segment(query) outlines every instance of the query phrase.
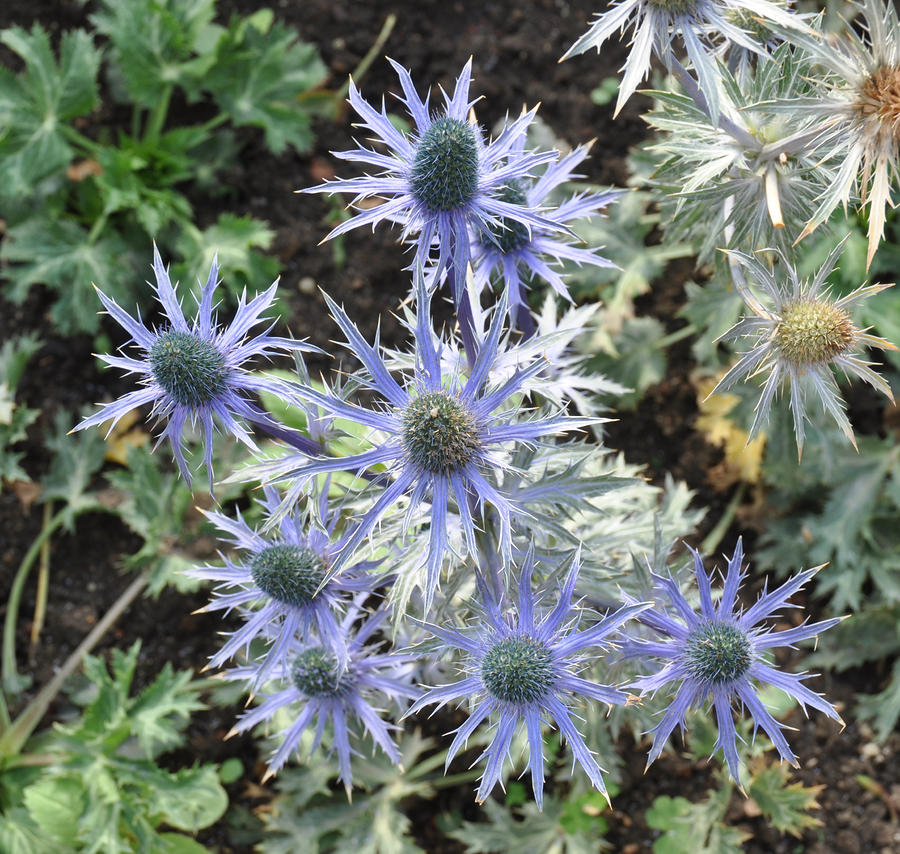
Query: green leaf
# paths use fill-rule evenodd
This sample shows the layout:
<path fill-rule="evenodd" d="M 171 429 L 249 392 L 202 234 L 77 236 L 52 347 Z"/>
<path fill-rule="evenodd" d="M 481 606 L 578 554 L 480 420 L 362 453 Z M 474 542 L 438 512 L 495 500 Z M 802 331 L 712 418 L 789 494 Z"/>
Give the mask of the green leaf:
<path fill-rule="evenodd" d="M 694 326 L 697 331 L 692 351 L 698 363 L 711 367 L 718 367 L 720 360 L 718 356 L 718 346 L 714 341 L 728 330 L 739 318 L 743 305 L 743 301 L 731 284 L 726 282 L 723 277 L 717 277 L 701 286 L 693 282 L 686 282 L 685 287 L 687 301 L 678 314 Z"/>
<path fill-rule="evenodd" d="M 611 379 L 633 390 L 619 397 L 617 404 L 620 408 L 634 408 L 648 387 L 658 382 L 665 376 L 666 356 L 661 343 L 665 332 L 659 321 L 651 317 L 627 318 L 619 333 L 613 340 L 613 353 L 601 353 L 590 361 L 591 367 Z"/>
<path fill-rule="evenodd" d="M 160 812 L 163 821 L 175 828 L 187 831 L 196 831 L 215 823 L 224 813 L 228 805 L 228 797 L 218 778 L 218 774 L 213 766 L 207 765 L 199 768 L 183 769 L 173 774 L 158 770 L 152 782 L 154 811 Z"/>
<path fill-rule="evenodd" d="M 894 663 L 890 681 L 885 689 L 881 692 L 869 695 L 865 694 L 858 695 L 858 714 L 861 720 L 871 720 L 876 728 L 878 737 L 882 741 L 886 740 L 895 730 L 897 723 L 900 718 L 900 659 Z"/>
<path fill-rule="evenodd" d="M 152 757 L 182 742 L 181 730 L 194 711 L 204 709 L 205 705 L 198 700 L 199 687 L 192 684 L 192 672 L 186 671 L 174 672 L 168 661 L 155 679 L 130 705 L 129 717 L 138 740 L 148 757 Z"/>
<path fill-rule="evenodd" d="M 182 590 L 197 589 L 198 584 L 180 573 L 194 563 L 189 557 L 178 552 L 179 544 L 183 542 L 187 533 L 184 522 L 185 516 L 193 501 L 191 492 L 178 475 L 172 472 L 162 473 L 157 456 L 145 447 L 131 448 L 128 455 L 128 469 L 108 474 L 109 482 L 123 494 L 123 500 L 117 507 L 117 512 L 127 525 L 145 540 L 140 549 L 126 560 L 126 566 L 132 569 L 152 567 L 147 586 L 148 595 L 157 595 L 166 585 L 171 584 Z"/>
<path fill-rule="evenodd" d="M 303 103 L 303 96 L 326 79 L 328 72 L 314 45 L 300 42 L 296 31 L 279 23 L 270 27 L 271 18 L 262 19 L 256 16 L 246 19 L 234 18 L 218 43 L 215 62 L 201 83 L 214 97 L 220 109 L 228 115 L 236 126 L 252 125 L 263 129 L 267 146 L 278 155 L 289 145 L 300 151 L 308 150 L 314 141 L 310 123 L 311 109 Z"/>
<path fill-rule="evenodd" d="M 815 817 L 808 815 L 808 811 L 820 807 L 815 799 L 824 786 L 804 787 L 801 782 L 788 785 L 790 773 L 786 765 L 778 762 L 753 776 L 749 789 L 749 794 L 762 811 L 768 821 L 781 833 L 788 833 L 799 838 L 803 830 L 821 824 Z"/>
<path fill-rule="evenodd" d="M 724 825 L 723 821 L 731 793 L 731 785 L 717 791 L 713 790 L 707 800 L 695 804 L 682 797 L 660 796 L 654 799 L 653 806 L 646 813 L 647 824 L 665 832 L 653 844 L 654 854 L 739 854 L 743 849 L 743 842 L 750 836 L 738 829 Z"/>
<path fill-rule="evenodd" d="M 38 827 L 56 841 L 72 845 L 78 836 L 78 824 L 85 805 L 85 801 L 83 787 L 76 781 L 65 777 L 59 778 L 44 778 L 24 790 L 24 802 L 32 819 Z"/>
<path fill-rule="evenodd" d="M 4 854 L 67 854 L 67 849 L 48 837 L 41 828 L 32 822 L 27 811 L 22 808 L 4 809 L 0 817 L 0 851 Z"/>
<path fill-rule="evenodd" d="M 105 0 L 98 11 L 90 17 L 96 29 L 110 39 L 113 64 L 123 79 L 131 99 L 143 107 L 153 108 L 157 105 L 163 91 L 173 86 L 192 87 L 213 62 L 212 49 L 220 28 L 212 28 L 215 0 L 131 0 L 127 3 Z"/>
<path fill-rule="evenodd" d="M 63 126 L 67 121 L 91 111 L 97 103 L 97 79 L 100 57 L 90 35 L 80 30 L 65 32 L 61 38 L 59 63 L 55 62 L 48 34 L 36 23 L 29 33 L 18 26 L 0 31 L 0 41 L 25 62 L 25 70 L 17 76 L 4 67 L 0 69 L 0 194 L 10 197 L 22 197 L 34 194 L 37 181 L 68 165 L 74 152 L 66 140 Z"/>
<path fill-rule="evenodd" d="M 237 296 L 246 288 L 254 292 L 266 288 L 280 274 L 280 264 L 276 258 L 262 254 L 256 249 L 268 249 L 271 245 L 275 235 L 265 222 L 246 216 L 222 213 L 215 224 L 202 231 L 190 225 L 183 229 L 176 243 L 177 250 L 187 262 L 172 266 L 173 277 L 187 281 L 189 273 L 197 269 L 208 270 L 214 257 L 218 257 L 221 280 L 231 294 Z"/>
<path fill-rule="evenodd" d="M 114 231 L 107 229 L 101 237 L 91 244 L 88 239 L 88 232 L 75 222 L 55 216 L 45 211 L 38 211 L 35 215 L 10 228 L 0 248 L 0 259 L 6 262 L 7 295 L 13 302 L 22 303 L 32 285 L 43 284 L 58 292 L 56 301 L 51 310 L 51 316 L 58 330 L 66 335 L 82 332 L 96 332 L 99 326 L 99 312 L 102 307 L 92 287 L 93 282 L 119 301 L 135 287 L 133 256 L 126 241 Z"/>
<path fill-rule="evenodd" d="M 164 833 L 157 836 L 158 843 L 160 843 L 159 854 L 210 854 L 210 850 L 189 837 L 176 833 Z"/>
<path fill-rule="evenodd" d="M 14 392 L 29 359 L 43 345 L 35 336 L 26 335 L 6 341 L 0 349 L 0 487 L 3 481 L 30 480 L 29 476 L 18 464 L 23 455 L 12 451 L 11 446 L 25 439 L 27 427 L 39 416 L 39 411 L 16 403 Z"/>
<path fill-rule="evenodd" d="M 70 530 L 77 515 L 86 511 L 101 508 L 96 495 L 88 490 L 94 475 L 102 468 L 105 452 L 105 443 L 99 431 L 89 431 L 77 433 L 68 433 L 71 422 L 68 414 L 61 410 L 57 412 L 54 435 L 47 438 L 45 444 L 53 453 L 53 458 L 48 472 L 43 481 L 42 500 L 62 502 L 65 506 L 67 526 Z"/>

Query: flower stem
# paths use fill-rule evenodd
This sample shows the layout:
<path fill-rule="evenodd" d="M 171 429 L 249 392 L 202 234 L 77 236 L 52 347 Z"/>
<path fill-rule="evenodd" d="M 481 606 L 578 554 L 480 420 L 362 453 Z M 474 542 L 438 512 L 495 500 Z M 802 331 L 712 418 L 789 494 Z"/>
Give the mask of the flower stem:
<path fill-rule="evenodd" d="M 144 134 L 144 141 L 153 143 L 158 140 L 167 117 L 170 102 L 174 86 L 170 83 L 163 88 L 157 101 L 148 118 Z"/>
<path fill-rule="evenodd" d="M 40 557 L 36 601 L 30 636 L 30 657 L 33 657 L 45 620 L 48 595 L 49 579 L 49 538 L 43 542 L 40 552 Z M 48 501 L 44 506 L 43 526 L 47 525 L 52 516 L 52 502 Z"/>
<path fill-rule="evenodd" d="M 358 85 L 372 63 L 380 54 L 396 23 L 397 15 L 391 12 L 386 18 L 383 25 L 370 49 L 354 69 L 344 84 L 334 95 L 334 117 L 336 121 L 339 117 L 343 108 L 343 104 L 349 92 L 351 78 Z"/>
<path fill-rule="evenodd" d="M 43 524 L 41 531 L 32 543 L 22 560 L 13 581 L 8 599 L 4 624 L 2 648 L 2 687 L 4 691 L 18 692 L 19 677 L 16 666 L 15 639 L 16 626 L 21 599 L 27 577 L 44 544 L 60 526 L 66 517 L 66 508 L 63 508 Z"/>
<path fill-rule="evenodd" d="M 131 583 L 68 658 L 54 676 L 28 705 L 0 739 L 0 757 L 7 757 L 17 755 L 40 722 L 50 705 L 57 695 L 66 679 L 80 666 L 84 658 L 139 595 L 146 586 L 152 567 L 147 567 Z"/>

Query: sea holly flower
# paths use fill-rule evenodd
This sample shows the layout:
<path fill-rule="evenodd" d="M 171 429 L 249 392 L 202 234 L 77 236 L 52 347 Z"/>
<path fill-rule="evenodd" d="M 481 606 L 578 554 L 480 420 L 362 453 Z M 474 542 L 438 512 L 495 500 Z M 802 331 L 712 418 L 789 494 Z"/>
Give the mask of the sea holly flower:
<path fill-rule="evenodd" d="M 246 395 L 265 391 L 279 393 L 278 382 L 251 374 L 245 366 L 253 356 L 271 357 L 275 352 L 307 351 L 321 352 L 318 348 L 296 340 L 268 335 L 275 322 L 260 316 L 274 302 L 278 281 L 247 303 L 245 293 L 241 295 L 233 321 L 227 326 L 220 326 L 214 312 L 213 297 L 219 271 L 215 258 L 202 291 L 195 318 L 189 324 L 157 249 L 154 244 L 155 291 L 167 321 L 159 328 L 148 329 L 139 316 L 134 318 L 98 289 L 97 293 L 106 311 L 131 335 L 131 342 L 142 351 L 140 357 L 100 355 L 107 364 L 140 376 L 141 388 L 129 393 L 76 425 L 75 431 L 110 422 L 110 431 L 127 412 L 152 403 L 151 416 L 167 423 L 157 442 L 168 439 L 183 477 L 191 485 L 191 475 L 183 454 L 183 432 L 186 425 L 199 423 L 203 436 L 205 462 L 212 494 L 214 475 L 212 465 L 214 419 L 229 433 L 255 451 L 256 446 L 241 419 L 278 431 L 278 426 Z M 250 334 L 260 323 L 269 323 L 266 331 Z"/>
<path fill-rule="evenodd" d="M 288 727 L 278 734 L 281 743 L 269 760 L 264 780 L 275 775 L 298 748 L 304 731 L 315 724 L 315 735 L 310 753 L 316 752 L 329 720 L 332 726 L 333 748 L 338 757 L 339 778 L 349 795 L 352 785 L 350 734 L 353 722 L 359 723 L 395 765 L 402 759 L 389 731 L 398 727 L 384 721 L 374 703 L 376 696 L 398 701 L 415 699 L 422 693 L 410 685 L 408 663 L 414 660 L 414 656 L 379 653 L 376 646 L 367 643 L 388 615 L 386 609 L 380 609 L 366 619 L 354 633 L 353 626 L 360 613 L 358 605 L 353 605 L 341 625 L 348 658 L 343 668 L 331 648 L 310 641 L 293 644 L 288 651 L 290 668 L 285 687 L 265 697 L 257 707 L 242 716 L 229 735 L 245 732 L 264 722 L 268 723 L 279 710 L 293 705 L 300 708 Z M 246 681 L 253 676 L 253 667 L 239 667 L 225 673 L 226 679 Z"/>
<path fill-rule="evenodd" d="M 438 250 L 437 276 L 449 269 L 454 297 L 459 303 L 470 258 L 469 227 L 480 228 L 497 227 L 502 217 L 509 227 L 554 229 L 557 224 L 530 208 L 505 200 L 497 191 L 529 174 L 533 168 L 556 158 L 556 152 L 526 153 L 514 143 L 525 134 L 537 110 L 530 110 L 505 127 L 496 139 L 487 141 L 481 129 L 470 117 L 471 60 L 461 69 L 452 97 L 444 93 L 444 108 L 435 113 L 430 110 L 429 97 L 419 98 L 409 72 L 393 60 L 389 60 L 398 74 L 403 92 L 402 100 L 415 126 L 409 134 L 401 133 L 389 119 L 383 104 L 380 113 L 363 99 L 351 80 L 348 100 L 363 121 L 357 126 L 368 129 L 390 152 L 385 154 L 365 147 L 334 153 L 339 158 L 380 168 L 381 174 L 329 181 L 301 192 L 354 193 L 353 203 L 376 196 L 384 202 L 366 209 L 337 226 L 327 237 L 332 238 L 363 225 L 375 225 L 383 221 L 403 223 L 403 238 L 416 234 L 416 263 L 425 265 L 435 244 Z"/>
<path fill-rule="evenodd" d="M 587 629 L 575 630 L 582 611 L 573 607 L 572 599 L 581 561 L 577 552 L 568 559 L 569 565 L 555 606 L 541 615 L 536 609 L 537 601 L 532 589 L 534 550 L 528 550 L 518 584 L 518 612 L 511 613 L 482 582 L 480 586 L 484 614 L 476 626 L 461 631 L 423 622 L 423 626 L 449 648 L 465 652 L 463 680 L 430 689 L 410 707 L 409 715 L 429 705 L 442 706 L 452 700 L 469 698 L 473 708 L 467 720 L 457 729 L 447 755 L 447 766 L 483 721 L 497 719 L 493 739 L 478 761 L 487 760 L 475 799 L 481 804 L 501 779 L 503 766 L 516 732 L 523 722 L 527 731 L 529 755 L 528 765 L 537 807 L 542 809 L 544 772 L 542 722 L 551 719 L 570 745 L 574 763 L 580 764 L 595 787 L 606 794 L 603 772 L 573 721 L 572 700 L 577 697 L 597 700 L 612 705 L 627 705 L 631 698 L 615 687 L 594 683 L 578 675 L 587 661 L 585 650 L 609 646 L 608 637 L 651 604 L 645 603 L 630 604 L 606 615 Z"/>
<path fill-rule="evenodd" d="M 186 572 L 188 576 L 218 583 L 218 593 L 200 612 L 240 609 L 246 621 L 210 660 L 209 667 L 218 667 L 241 651 L 247 649 L 255 638 L 264 637 L 272 642 L 262 659 L 253 669 L 251 688 L 255 689 L 275 672 L 282 676 L 289 667 L 288 652 L 298 635 L 306 639 L 314 633 L 342 667 L 346 661 L 345 636 L 340 627 L 341 610 L 348 593 L 371 591 L 375 578 L 367 572 L 377 564 L 371 561 L 359 563 L 326 580 L 333 555 L 342 549 L 342 539 L 333 536 L 341 512 L 328 510 L 327 485 L 318 496 L 318 515 L 323 527 L 315 523 L 312 512 L 290 514 L 279 520 L 277 537 L 268 539 L 247 525 L 238 510 L 235 520 L 218 512 L 202 511 L 221 531 L 231 536 L 229 542 L 246 554 L 238 560 L 225 559 L 225 565 L 197 567 Z M 268 516 L 274 513 L 280 504 L 280 497 L 274 487 L 265 487 L 262 505 Z"/>
<path fill-rule="evenodd" d="M 766 49 L 751 34 L 734 21 L 734 13 L 749 14 L 792 30 L 809 30 L 808 26 L 778 3 L 767 0 L 620 0 L 603 13 L 599 13 L 588 31 L 568 50 L 563 59 L 600 47 L 618 30 L 622 32 L 630 25 L 633 31 L 630 52 L 626 61 L 615 111 L 616 115 L 649 72 L 652 52 L 669 68 L 675 61 L 672 43 L 676 34 L 680 36 L 697 76 L 699 87 L 707 101 L 714 121 L 718 119 L 718 92 L 717 75 L 713 52 L 714 45 L 721 40 L 763 56 Z"/>
<path fill-rule="evenodd" d="M 531 209 L 541 209 L 544 217 L 559 224 L 555 231 L 540 227 L 528 228 L 520 222 L 503 217 L 497 224 L 472 230 L 472 261 L 475 283 L 479 290 L 490 285 L 492 275 L 499 273 L 507 290 L 510 316 L 520 327 L 533 329 L 524 292 L 535 277 L 545 280 L 562 298 L 572 301 L 562 275 L 548 264 L 548 260 L 560 263 L 565 260 L 602 267 L 616 266 L 592 250 L 575 246 L 567 232 L 567 224 L 575 220 L 596 215 L 623 192 L 619 190 L 602 193 L 578 193 L 557 207 L 544 206 L 547 197 L 565 183 L 578 176 L 572 172 L 588 155 L 590 144 L 580 146 L 558 161 L 547 166 L 538 179 L 532 180 L 525 178 L 511 181 L 497 191 L 497 196 L 505 201 Z M 511 149 L 515 156 L 524 156 L 525 137 L 521 136 Z"/>
<path fill-rule="evenodd" d="M 326 295 L 332 315 L 347 339 L 350 351 L 362 362 L 368 374 L 358 380 L 383 398 L 383 402 L 368 409 L 307 386 L 291 386 L 297 397 L 319 405 L 323 411 L 370 429 L 372 449 L 345 457 L 312 459 L 295 454 L 247 468 L 236 477 L 291 482 L 280 512 L 286 512 L 313 476 L 341 470 L 374 475 L 383 488 L 346 537 L 342 550 L 335 556 L 330 572 L 337 572 L 390 508 L 409 495 L 408 513 L 416 512 L 430 497 L 430 518 L 426 564 L 425 606 L 430 607 L 442 562 L 448 550 L 448 516 L 453 498 L 468 552 L 476 555 L 475 513 L 490 504 L 497 516 L 501 551 L 509 558 L 513 517 L 526 511 L 494 484 L 496 473 L 507 467 L 499 453 L 506 446 L 537 443 L 541 439 L 595 423 L 595 419 L 553 414 L 537 414 L 525 419 L 517 415 L 518 397 L 524 385 L 547 367 L 546 359 L 538 358 L 521 366 L 497 384 L 491 384 L 493 367 L 502 356 L 501 336 L 507 308 L 502 294 L 474 365 L 467 375 L 461 368 L 448 372 L 441 365 L 445 344 L 437 339 L 430 322 L 430 299 L 421 269 L 417 273 L 417 301 L 414 332 L 416 349 L 414 369 L 395 379 L 380 353 L 367 343 L 342 308 Z M 371 471 L 375 466 L 387 467 L 380 473 Z"/>
<path fill-rule="evenodd" d="M 863 207 L 868 206 L 868 244 L 867 265 L 871 262 L 884 233 L 886 207 L 893 206 L 890 184 L 898 178 L 897 164 L 900 153 L 900 18 L 894 3 L 881 0 L 865 0 L 851 5 L 862 12 L 865 24 L 861 31 L 848 26 L 837 40 L 799 39 L 812 58 L 829 73 L 820 84 L 821 94 L 814 100 L 786 101 L 783 107 L 794 115 L 801 111 L 813 114 L 820 121 L 820 132 L 814 139 L 816 150 L 823 150 L 842 164 L 836 179 L 821 196 L 819 206 L 810 219 L 801 237 L 805 236 L 827 220 L 838 205 L 847 206 L 853 197 L 860 196 Z"/>
<path fill-rule="evenodd" d="M 836 367 L 867 382 L 893 401 L 893 395 L 889 385 L 857 351 L 863 346 L 881 349 L 897 349 L 892 343 L 856 328 L 849 313 L 854 305 L 893 285 L 877 284 L 860 287 L 844 297 L 835 300 L 823 287 L 828 276 L 834 268 L 846 242 L 845 238 L 834 249 L 812 279 L 801 280 L 796 270 L 780 251 L 774 250 L 781 263 L 779 279 L 755 258 L 733 250 L 727 254 L 746 270 L 760 290 L 759 298 L 740 277 L 734 277 L 735 287 L 754 316 L 742 318 L 723 338 L 745 338 L 754 344 L 722 378 L 713 390 L 713 394 L 728 389 L 741 379 L 768 372 L 749 435 L 752 440 L 767 419 L 776 392 L 785 385 L 789 386 L 791 407 L 798 450 L 802 455 L 805 433 L 807 389 L 811 388 L 850 441 L 856 443 L 832 369 Z"/>
<path fill-rule="evenodd" d="M 691 549 L 700 600 L 700 613 L 694 611 L 673 579 L 652 574 L 663 604 L 641 613 L 638 620 L 661 636 L 661 640 L 630 640 L 627 653 L 631 657 L 658 660 L 663 666 L 657 673 L 638 679 L 634 686 L 647 695 L 670 685 L 677 686 L 673 697 L 656 728 L 647 766 L 658 758 L 676 725 L 684 729 L 687 711 L 710 700 L 715 710 L 718 729 L 717 748 L 722 748 L 731 778 L 740 786 L 737 736 L 731 707 L 736 700 L 752 715 L 755 730 L 762 727 L 783 759 L 797 766 L 797 759 L 784 737 L 784 727 L 768 712 L 757 691 L 758 682 L 777 687 L 797 700 L 806 712 L 807 705 L 843 724 L 834 707 L 802 683 L 812 674 L 788 674 L 771 665 L 765 659 L 767 651 L 780 647 L 792 648 L 798 642 L 815 637 L 840 622 L 839 617 L 776 632 L 760 624 L 791 604 L 788 600 L 821 570 L 820 566 L 797 574 L 773 591 L 764 590 L 755 603 L 745 611 L 740 608 L 738 594 L 742 578 L 743 547 L 740 539 L 728 564 L 722 595 L 714 605 L 710 581 L 699 553 Z"/>

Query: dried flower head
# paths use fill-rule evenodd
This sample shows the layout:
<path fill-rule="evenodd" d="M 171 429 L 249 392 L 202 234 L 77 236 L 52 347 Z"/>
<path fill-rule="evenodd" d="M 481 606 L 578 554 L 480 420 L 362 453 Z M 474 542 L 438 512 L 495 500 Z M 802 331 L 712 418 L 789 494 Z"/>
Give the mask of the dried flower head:
<path fill-rule="evenodd" d="M 731 708 L 736 700 L 753 715 L 754 728 L 763 728 L 784 760 L 796 765 L 797 761 L 784 736 L 785 727 L 772 716 L 759 697 L 754 683 L 760 682 L 773 685 L 795 698 L 805 710 L 808 705 L 841 722 L 834 706 L 802 684 L 811 674 L 787 674 L 765 662 L 766 651 L 815 637 L 841 621 L 832 619 L 775 632 L 759 624 L 790 605 L 789 598 L 806 584 L 821 567 L 801 572 L 771 592 L 765 591 L 746 612 L 739 609 L 738 594 L 742 576 L 743 547 L 740 539 L 728 564 L 721 599 L 713 605 L 710 581 L 699 553 L 693 550 L 694 572 L 700 598 L 700 612 L 696 614 L 673 579 L 653 575 L 663 605 L 640 613 L 637 619 L 661 636 L 661 640 L 630 640 L 626 653 L 631 657 L 655 658 L 664 666 L 655 674 L 638 679 L 634 685 L 644 694 L 653 693 L 670 684 L 678 684 L 675 694 L 658 725 L 653 729 L 654 738 L 648 759 L 648 766 L 659 756 L 676 726 L 684 728 L 687 712 L 711 699 L 719 729 L 716 747 L 723 750 L 730 776 L 740 786 L 737 736 Z"/>
<path fill-rule="evenodd" d="M 220 328 L 214 315 L 213 297 L 219 269 L 214 259 L 200 298 L 197 317 L 189 325 L 157 249 L 154 244 L 155 291 L 168 323 L 161 328 L 149 330 L 138 316 L 136 320 L 100 291 L 96 291 L 105 309 L 130 334 L 132 342 L 143 351 L 140 359 L 121 356 L 100 356 L 107 364 L 141 376 L 143 388 L 129 393 L 78 424 L 76 431 L 110 421 L 110 431 L 127 412 L 152 403 L 151 415 L 168 422 L 159 439 L 168 438 L 181 473 L 190 486 L 191 478 L 183 453 L 183 431 L 188 422 L 200 422 L 204 440 L 204 457 L 212 493 L 213 475 L 212 463 L 214 418 L 231 434 L 255 451 L 256 446 L 240 419 L 278 428 L 245 394 L 263 391 L 279 393 L 278 383 L 249 373 L 245 365 L 252 356 L 270 357 L 275 351 L 321 351 L 300 341 L 267 335 L 273 321 L 265 332 L 250 336 L 251 329 L 266 321 L 261 314 L 274 302 L 278 281 L 248 303 L 242 293 L 232 325 Z"/>
<path fill-rule="evenodd" d="M 742 379 L 768 372 L 749 437 L 753 439 L 767 418 L 775 395 L 782 386 L 788 385 L 798 452 L 802 453 L 805 435 L 806 391 L 810 387 L 850 441 L 856 443 L 832 369 L 838 368 L 863 380 L 893 400 L 891 387 L 858 352 L 861 347 L 896 349 L 892 343 L 856 328 L 849 313 L 853 305 L 893 285 L 885 284 L 862 286 L 845 297 L 834 299 L 823 287 L 828 276 L 834 268 L 846 242 L 846 237 L 835 248 L 811 280 L 802 280 L 782 252 L 775 250 L 781 266 L 780 279 L 756 259 L 739 252 L 728 252 L 729 256 L 745 268 L 762 293 L 759 299 L 740 275 L 735 277 L 735 286 L 754 316 L 741 319 L 723 338 L 743 338 L 754 343 L 716 385 L 713 393 L 726 390 Z"/>

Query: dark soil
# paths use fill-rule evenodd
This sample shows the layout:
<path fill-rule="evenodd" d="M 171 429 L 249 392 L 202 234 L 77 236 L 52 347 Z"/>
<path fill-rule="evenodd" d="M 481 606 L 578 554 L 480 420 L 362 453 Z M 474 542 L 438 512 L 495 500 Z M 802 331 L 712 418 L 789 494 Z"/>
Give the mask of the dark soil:
<path fill-rule="evenodd" d="M 303 2 L 219 0 L 220 19 L 272 4 L 278 16 L 317 44 L 332 74 L 325 86 L 337 90 L 370 47 L 389 12 L 399 17 L 384 52 L 413 70 L 414 79 L 450 87 L 463 63 L 474 54 L 474 94 L 485 96 L 477 108 L 480 121 L 489 128 L 507 112 L 541 101 L 541 116 L 557 134 L 575 145 L 595 137 L 594 155 L 583 170 L 594 183 L 624 185 L 626 148 L 645 136 L 641 98 L 632 99 L 614 123 L 611 106 L 596 106 L 588 97 L 592 87 L 621 67 L 625 49 L 615 45 L 558 66 L 557 61 L 601 4 L 588 0 L 378 0 L 307 0 Z M 296 196 L 293 191 L 350 169 L 327 152 L 351 147 L 350 115 L 335 121 L 319 120 L 315 152 L 272 157 L 252 130 L 241 134 L 246 144 L 239 167 L 226 177 L 228 210 L 265 219 L 277 233 L 274 249 L 284 266 L 281 296 L 289 301 L 291 331 L 327 349 L 334 334 L 316 285 L 346 304 L 369 337 L 380 318 L 382 339 L 397 344 L 402 331 L 392 312 L 409 287 L 404 260 L 389 229 L 352 231 L 344 240 L 347 263 L 338 269 L 331 245 L 317 245 L 328 230 L 329 203 L 323 196 Z M 900 805 L 897 737 L 878 747 L 867 730 L 852 722 L 843 733 L 819 715 L 809 722 L 797 715 L 793 746 L 805 765 L 796 777 L 807 785 L 821 785 L 819 827 L 799 841 L 777 835 L 736 796 L 728 819 L 754 835 L 745 850 L 754 854 L 806 851 L 810 854 L 886 854 L 900 850 L 895 811 Z M 140 541 L 112 517 L 96 513 L 79 519 L 75 531 L 53 539 L 48 614 L 45 628 L 32 658 L 26 657 L 34 588 L 27 589 L 19 626 L 20 669 L 32 674 L 37 688 L 46 681 L 130 581 L 119 565 Z M 700 537 L 717 521 L 731 496 L 709 474 L 721 461 L 721 451 L 707 444 L 693 426 L 697 412 L 689 342 L 682 342 L 669 349 L 669 374 L 608 432 L 608 445 L 624 450 L 629 460 L 648 465 L 648 477 L 661 483 L 666 472 L 687 482 L 710 512 Z M 99 372 L 89 337 L 60 339 L 46 321 L 49 297 L 38 287 L 21 307 L 0 303 L 0 340 L 31 329 L 45 342 L 22 383 L 20 398 L 43 413 L 23 446 L 28 473 L 38 479 L 50 462 L 41 440 L 59 409 L 75 414 L 85 403 L 113 399 L 129 386 L 112 371 Z M 166 592 L 159 599 L 138 601 L 98 648 L 102 652 L 143 639 L 138 684 L 145 684 L 168 660 L 177 668 L 199 668 L 217 647 L 221 621 L 213 615 L 190 615 L 207 597 Z M 610 843 L 621 854 L 649 853 L 656 834 L 644 821 L 645 811 L 661 793 L 701 800 L 712 780 L 710 768 L 668 753 L 644 776 L 645 749 L 622 740 L 626 776 L 611 819 Z M 237 755 L 248 773 L 229 789 L 236 811 L 198 839 L 221 853 L 252 850 L 237 828 L 273 791 L 255 786 L 262 769 L 256 743 L 249 738 L 222 741 L 238 710 L 213 708 L 192 720 L 185 746 L 171 761 L 220 761 Z M 41 527 L 41 507 L 26 508 L 15 493 L 5 488 L 0 495 L 0 602 L 5 602 L 15 568 Z M 418 842 L 429 852 L 462 851 L 439 833 L 434 816 L 453 810 L 474 821 L 480 815 L 468 785 L 443 791 L 437 800 L 408 804 Z M 82 24 L 89 9 L 72 0 L 9 0 L 0 14 L 0 27 L 39 20 L 54 33 Z M 674 264 L 638 306 L 660 319 L 671 333 L 683 322 L 675 319 L 691 264 Z M 855 691 L 874 690 L 870 674 L 852 673 L 816 686 L 849 707 Z M 378 59 L 358 84 L 372 98 L 399 88 L 388 64 Z M 224 204 L 219 198 L 192 198 L 201 227 L 215 220 Z M 883 796 L 860 787 L 855 775 L 867 775 L 883 787 Z M 446 733 L 450 721 L 438 718 L 429 726 Z M 66 713 L 64 699 L 51 710 L 51 717 Z M 737 532 L 731 531 L 722 546 L 730 551 Z M 118 343 L 119 333 L 110 323 L 104 330 Z"/>

